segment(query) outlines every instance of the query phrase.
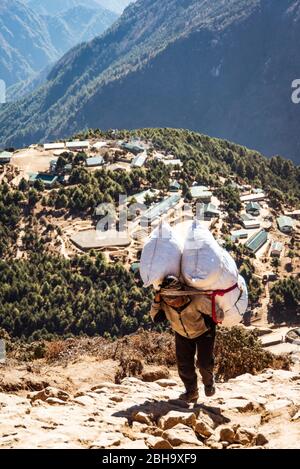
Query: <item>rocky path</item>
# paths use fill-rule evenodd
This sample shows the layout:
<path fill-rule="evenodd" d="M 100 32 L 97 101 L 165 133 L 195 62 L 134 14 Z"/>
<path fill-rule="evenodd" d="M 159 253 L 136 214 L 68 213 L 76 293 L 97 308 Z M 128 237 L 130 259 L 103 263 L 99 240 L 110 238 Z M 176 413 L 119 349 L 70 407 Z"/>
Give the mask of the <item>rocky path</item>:
<path fill-rule="evenodd" d="M 255 376 L 246 374 L 224 384 L 218 385 L 218 393 L 212 398 L 205 398 L 204 394 L 200 396 L 198 403 L 188 405 L 176 399 L 183 388 L 177 379 L 161 379 L 154 382 L 147 382 L 134 378 L 126 378 L 118 385 L 108 381 L 83 386 L 73 393 L 51 386 L 27 394 L 7 392 L 0 392 L 0 410 L 1 414 L 0 435 L 0 448 L 192 448 L 197 449 L 214 448 L 218 449 L 257 448 L 300 448 L 300 374 L 296 371 L 268 370 L 262 374 Z"/>

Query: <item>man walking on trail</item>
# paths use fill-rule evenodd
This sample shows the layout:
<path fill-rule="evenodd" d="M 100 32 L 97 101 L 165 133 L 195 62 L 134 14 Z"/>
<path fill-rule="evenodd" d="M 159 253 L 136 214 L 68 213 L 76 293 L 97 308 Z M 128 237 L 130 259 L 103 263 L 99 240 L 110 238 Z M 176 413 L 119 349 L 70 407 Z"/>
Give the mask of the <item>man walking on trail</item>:
<path fill-rule="evenodd" d="M 180 395 L 180 399 L 189 402 L 197 401 L 199 396 L 196 370 L 195 363 L 195 357 L 197 352 L 197 366 L 200 372 L 204 386 L 205 396 L 211 396 L 215 394 L 214 377 L 213 373 L 214 361 L 214 345 L 215 341 L 216 325 L 211 316 L 212 307 L 211 304 L 211 299 L 203 295 L 191 297 L 187 295 L 182 295 L 176 296 L 176 291 L 180 292 L 184 291 L 184 286 L 176 277 L 170 276 L 163 281 L 161 288 L 163 291 L 172 290 L 172 296 L 166 296 L 157 291 L 150 313 L 152 320 L 156 323 L 168 320 L 175 333 L 176 356 L 178 371 L 179 375 L 185 386 L 186 391 Z"/>

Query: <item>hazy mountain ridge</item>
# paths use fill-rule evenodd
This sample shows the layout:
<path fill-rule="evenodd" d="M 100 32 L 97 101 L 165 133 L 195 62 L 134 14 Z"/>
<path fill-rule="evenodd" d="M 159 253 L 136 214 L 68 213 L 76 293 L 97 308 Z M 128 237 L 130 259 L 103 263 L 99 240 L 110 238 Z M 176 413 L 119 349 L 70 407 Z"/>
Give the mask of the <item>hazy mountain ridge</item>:
<path fill-rule="evenodd" d="M 33 80 L 30 86 L 33 87 L 35 82 L 35 75 L 58 60 L 64 53 L 78 43 L 91 39 L 104 31 L 117 19 L 118 14 L 102 8 L 96 1 L 93 8 L 74 3 L 73 8 L 52 16 L 39 14 L 37 9 L 33 9 L 18 0 L 4 0 L 0 7 L 0 76 L 6 83 L 7 88 L 18 83 L 21 90 L 23 81 Z M 12 92 L 7 93 L 12 97 Z"/>
<path fill-rule="evenodd" d="M 0 113 L 0 128 L 6 142 L 21 145 L 45 138 L 56 138 L 88 127 L 115 128 L 131 128 L 147 126 L 165 126 L 189 128 L 242 143 L 270 155 L 279 153 L 297 160 L 300 148 L 297 132 L 297 120 L 300 108 L 291 103 L 291 82 L 297 75 L 297 64 L 288 57 L 297 56 L 296 50 L 286 54 L 287 48 L 294 47 L 299 38 L 299 1 L 289 0 L 285 4 L 268 0 L 237 0 L 210 2 L 206 0 L 168 1 L 139 0 L 127 8 L 122 16 L 105 35 L 71 50 L 53 68 L 44 87 L 17 108 Z"/>

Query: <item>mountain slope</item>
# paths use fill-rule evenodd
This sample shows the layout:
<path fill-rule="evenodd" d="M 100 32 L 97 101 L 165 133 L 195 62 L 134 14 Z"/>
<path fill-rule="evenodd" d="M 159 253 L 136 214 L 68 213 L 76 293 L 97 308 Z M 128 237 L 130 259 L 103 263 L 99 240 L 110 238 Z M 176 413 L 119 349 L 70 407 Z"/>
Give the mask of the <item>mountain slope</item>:
<path fill-rule="evenodd" d="M 110 11 L 103 8 L 96 4 L 94 8 L 79 4 L 54 16 L 48 15 L 43 17 L 47 24 L 51 40 L 55 47 L 61 55 L 70 49 L 75 45 L 85 41 L 88 41 L 101 34 L 113 24 L 118 17 L 116 13 Z"/>
<path fill-rule="evenodd" d="M 54 16 L 48 15 L 44 16 L 36 13 L 36 9 L 32 9 L 17 0 L 4 0 L 0 7 L 0 77 L 5 81 L 8 88 L 17 84 L 19 91 L 18 95 L 22 95 L 22 90 L 33 90 L 35 85 L 39 83 L 39 79 L 35 79 L 37 74 L 57 61 L 65 52 L 81 42 L 89 40 L 102 33 L 117 19 L 118 15 L 111 11 L 104 9 L 96 2 L 89 7 L 80 4 L 74 0 L 74 5 L 71 9 L 58 13 Z M 13 96 L 13 88 L 7 95 Z"/>
<path fill-rule="evenodd" d="M 225 383 L 218 381 L 216 396 L 205 398 L 201 385 L 199 403 L 186 404 L 177 398 L 184 389 L 174 367 L 145 365 L 142 375 L 126 377 L 116 384 L 114 380 L 119 361 L 101 358 L 105 347 L 102 338 L 88 340 L 98 352 L 88 352 L 72 338 L 69 344 L 58 342 L 50 343 L 48 360 L 43 359 L 22 363 L 9 363 L 3 367 L 0 391 L 0 401 L 2 417 L 1 427 L 4 436 L 0 439 L 2 448 L 27 449 L 83 449 L 92 448 L 129 449 L 168 448 L 197 450 L 206 449 L 287 449 L 299 449 L 299 427 L 299 370 L 290 371 L 270 368 L 259 374 L 243 374 Z M 83 354 L 72 360 L 69 355 L 63 353 L 65 348 L 70 354 L 73 343 Z"/>
<path fill-rule="evenodd" d="M 53 62 L 59 58 L 59 56 L 50 39 L 45 22 L 36 14 L 22 3 L 15 0 L 2 0 L 0 6 L 0 77 L 5 81 L 7 86 L 9 86 L 17 81 L 25 79 L 32 73 L 45 67 L 49 62 Z"/>
<path fill-rule="evenodd" d="M 106 9 L 116 13 L 121 14 L 124 9 L 130 2 L 130 0 L 50 0 L 24 0 L 28 5 L 38 13 L 45 15 L 51 15 L 56 16 L 61 13 L 71 9 L 78 6 L 78 5 L 85 6 L 89 8 L 95 8 L 100 6 L 104 9 Z"/>
<path fill-rule="evenodd" d="M 139 0 L 136 4 L 130 5 L 116 24 L 103 36 L 72 50 L 57 63 L 48 77 L 47 83 L 36 93 L 16 106 L 4 108 L 0 115 L 0 133 L 6 143 L 21 145 L 47 138 L 56 138 L 87 127 L 124 127 L 159 126 L 186 127 L 236 141 L 270 154 L 279 153 L 299 161 L 300 143 L 297 130 L 300 107 L 291 103 L 291 82 L 297 77 L 296 46 L 300 39 L 300 1 L 296 0 L 275 3 L 270 0 L 187 1 L 171 0 L 167 1 Z"/>

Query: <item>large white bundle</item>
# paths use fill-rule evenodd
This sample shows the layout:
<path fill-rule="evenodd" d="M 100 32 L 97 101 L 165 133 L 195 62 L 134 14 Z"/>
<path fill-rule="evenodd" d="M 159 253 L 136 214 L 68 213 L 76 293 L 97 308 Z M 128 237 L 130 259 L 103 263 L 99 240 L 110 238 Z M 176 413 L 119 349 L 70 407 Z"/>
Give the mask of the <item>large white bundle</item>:
<path fill-rule="evenodd" d="M 201 290 L 222 289 L 226 289 L 231 287 L 237 282 L 238 272 L 236 265 L 234 261 L 227 251 L 221 248 L 209 230 L 201 222 L 195 221 L 190 227 L 184 247 L 183 251 L 181 269 L 182 275 L 187 285 Z"/>
<path fill-rule="evenodd" d="M 248 294 L 246 285 L 244 279 L 238 274 L 238 270 L 235 262 L 231 255 L 219 245 L 210 232 L 205 226 L 199 222 L 194 222 L 189 230 L 183 251 L 181 267 L 182 276 L 186 284 L 192 287 L 203 291 L 208 290 L 212 291 L 227 290 L 236 285 L 237 287 L 223 296 L 216 295 L 216 305 L 223 310 L 224 314 L 223 324 L 231 325 L 240 321 L 248 306 Z"/>
<path fill-rule="evenodd" d="M 180 277 L 180 267 L 182 251 L 179 240 L 174 233 L 170 225 L 164 222 L 163 222 L 154 230 L 145 244 L 142 252 L 140 264 L 140 272 L 145 288 L 153 284 L 155 288 L 160 284 L 165 277 L 169 275 Z"/>

